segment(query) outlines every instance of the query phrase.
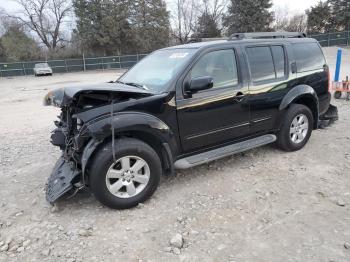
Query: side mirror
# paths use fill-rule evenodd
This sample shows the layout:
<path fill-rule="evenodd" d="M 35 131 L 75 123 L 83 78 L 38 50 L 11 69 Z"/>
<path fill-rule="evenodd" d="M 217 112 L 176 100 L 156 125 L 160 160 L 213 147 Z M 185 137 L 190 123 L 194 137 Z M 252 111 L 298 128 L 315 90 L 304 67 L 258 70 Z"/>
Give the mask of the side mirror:
<path fill-rule="evenodd" d="M 199 77 L 191 79 L 190 83 L 186 85 L 185 90 L 186 92 L 191 93 L 195 93 L 199 91 L 209 89 L 213 87 L 214 82 L 212 77 L 208 76 L 202 76 L 204 77 Z"/>

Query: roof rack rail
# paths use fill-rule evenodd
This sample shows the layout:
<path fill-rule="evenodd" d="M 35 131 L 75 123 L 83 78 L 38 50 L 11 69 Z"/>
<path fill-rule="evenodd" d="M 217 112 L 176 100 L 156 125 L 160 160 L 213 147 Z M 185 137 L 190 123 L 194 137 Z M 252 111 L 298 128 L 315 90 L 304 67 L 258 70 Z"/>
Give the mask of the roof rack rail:
<path fill-rule="evenodd" d="M 226 37 L 215 37 L 213 38 L 191 38 L 185 43 L 187 44 L 191 43 L 204 42 L 214 41 L 223 40 L 228 40 L 228 38 Z"/>
<path fill-rule="evenodd" d="M 233 40 L 252 39 L 267 38 L 265 39 L 274 38 L 305 38 L 307 37 L 306 33 L 300 32 L 256 32 L 252 33 L 235 33 L 230 36 L 228 40 L 229 41 Z"/>

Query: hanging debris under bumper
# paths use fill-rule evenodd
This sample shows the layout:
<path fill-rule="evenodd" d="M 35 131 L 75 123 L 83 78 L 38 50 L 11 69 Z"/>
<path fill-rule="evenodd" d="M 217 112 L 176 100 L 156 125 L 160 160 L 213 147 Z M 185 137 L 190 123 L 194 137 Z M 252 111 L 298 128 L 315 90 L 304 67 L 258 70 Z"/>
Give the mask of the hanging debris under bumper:
<path fill-rule="evenodd" d="M 77 169 L 73 163 L 68 161 L 61 157 L 57 162 L 48 180 L 46 190 L 46 198 L 49 203 L 53 203 L 73 188 L 73 181 L 76 177 L 81 175 L 81 171 Z"/>
<path fill-rule="evenodd" d="M 338 111 L 337 107 L 331 104 L 330 104 L 328 109 L 327 112 L 320 116 L 319 121 L 319 128 L 323 129 L 324 128 L 331 125 L 333 123 L 338 120 Z"/>

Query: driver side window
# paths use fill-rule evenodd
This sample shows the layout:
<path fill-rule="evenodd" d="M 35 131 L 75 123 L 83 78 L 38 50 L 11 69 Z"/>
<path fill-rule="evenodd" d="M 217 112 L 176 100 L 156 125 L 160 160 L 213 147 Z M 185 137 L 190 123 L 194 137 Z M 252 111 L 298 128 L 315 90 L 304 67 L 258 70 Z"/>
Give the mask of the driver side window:
<path fill-rule="evenodd" d="M 214 82 L 213 88 L 218 88 L 234 86 L 238 84 L 237 67 L 235 55 L 234 50 L 230 49 L 225 50 L 220 50 L 211 52 L 206 54 L 200 58 L 194 66 L 191 71 L 191 79 L 199 77 L 209 76 L 213 78 Z"/>

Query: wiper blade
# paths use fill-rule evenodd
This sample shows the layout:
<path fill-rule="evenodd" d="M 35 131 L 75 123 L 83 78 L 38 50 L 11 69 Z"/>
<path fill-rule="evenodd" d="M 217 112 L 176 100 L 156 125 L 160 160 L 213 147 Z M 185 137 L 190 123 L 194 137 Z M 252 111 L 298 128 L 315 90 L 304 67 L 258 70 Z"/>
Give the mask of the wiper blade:
<path fill-rule="evenodd" d="M 118 83 L 131 86 L 137 87 L 145 90 L 149 90 L 149 88 L 147 88 L 147 86 L 136 83 L 130 82 L 124 82 L 117 80 L 116 83 Z"/>
<path fill-rule="evenodd" d="M 128 83 L 124 83 L 124 84 L 140 88 L 146 90 L 150 90 L 144 85 L 143 85 L 136 83 L 130 82 L 126 82 Z"/>

